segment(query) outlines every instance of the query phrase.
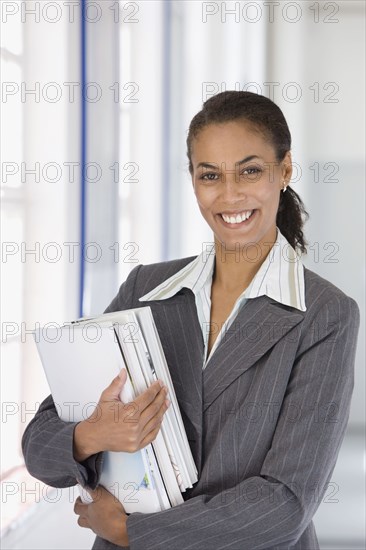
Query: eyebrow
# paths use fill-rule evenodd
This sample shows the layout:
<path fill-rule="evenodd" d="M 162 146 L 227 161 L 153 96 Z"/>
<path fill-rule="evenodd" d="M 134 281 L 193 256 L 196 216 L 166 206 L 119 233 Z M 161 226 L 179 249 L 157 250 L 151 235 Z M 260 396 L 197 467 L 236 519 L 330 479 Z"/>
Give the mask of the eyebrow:
<path fill-rule="evenodd" d="M 235 166 L 239 166 L 254 159 L 258 159 L 262 158 L 256 155 L 251 155 L 235 163 Z M 207 168 L 218 169 L 217 165 L 205 162 L 200 162 L 196 167 L 197 169 L 201 167 Z"/>

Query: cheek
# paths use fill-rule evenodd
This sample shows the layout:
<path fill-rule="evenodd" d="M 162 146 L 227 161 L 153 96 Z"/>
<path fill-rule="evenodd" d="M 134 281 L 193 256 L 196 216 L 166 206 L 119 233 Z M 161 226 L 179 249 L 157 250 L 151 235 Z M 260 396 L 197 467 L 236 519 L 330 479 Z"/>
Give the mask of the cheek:
<path fill-rule="evenodd" d="M 210 205 L 204 202 L 197 201 L 198 207 L 200 211 L 202 216 L 208 221 L 209 221 L 211 214 L 210 216 L 211 208 L 210 210 Z"/>
<path fill-rule="evenodd" d="M 269 181 L 267 180 L 262 183 L 262 185 L 257 187 L 256 191 L 256 195 L 259 200 L 264 204 L 275 207 L 278 205 L 280 194 L 280 189 L 276 180 L 274 181 Z"/>
<path fill-rule="evenodd" d="M 203 191 L 195 191 L 195 193 L 196 199 L 200 209 L 206 209 L 210 207 L 214 202 L 215 200 L 215 196 L 214 192 L 211 191 L 207 189 Z"/>

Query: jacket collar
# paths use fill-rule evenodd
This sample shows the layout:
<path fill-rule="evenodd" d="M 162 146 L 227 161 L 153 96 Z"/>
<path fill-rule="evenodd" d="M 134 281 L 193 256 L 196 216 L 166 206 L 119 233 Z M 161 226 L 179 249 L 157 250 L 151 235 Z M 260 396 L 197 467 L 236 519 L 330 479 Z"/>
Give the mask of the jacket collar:
<path fill-rule="evenodd" d="M 263 263 L 250 284 L 243 294 L 248 299 L 257 298 L 265 295 L 279 303 L 306 312 L 305 297 L 304 272 L 303 265 L 296 252 L 277 227 L 277 239 Z M 182 269 L 139 299 L 139 301 L 164 300 L 172 297 L 185 288 L 190 289 L 196 295 L 206 283 L 209 277 L 211 281 L 215 262 L 215 252 L 214 245 L 210 242 L 210 246 Z"/>

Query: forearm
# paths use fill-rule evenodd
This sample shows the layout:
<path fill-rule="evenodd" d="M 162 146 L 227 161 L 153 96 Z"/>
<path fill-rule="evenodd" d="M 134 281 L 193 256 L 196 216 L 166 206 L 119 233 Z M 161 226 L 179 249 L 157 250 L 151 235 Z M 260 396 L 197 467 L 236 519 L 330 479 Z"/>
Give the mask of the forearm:
<path fill-rule="evenodd" d="M 197 496 L 174 508 L 155 514 L 131 514 L 127 520 L 127 531 L 131 550 L 159 549 L 164 548 L 206 550 L 225 548 L 239 548 L 243 550 L 261 550 L 281 544 L 288 545 L 294 544 L 307 526 L 304 510 L 300 501 L 289 488 L 279 482 L 257 476 L 248 479 L 237 485 L 213 496 L 205 495 Z"/>
<path fill-rule="evenodd" d="M 47 484 L 56 487 L 67 487 L 79 483 L 93 487 L 97 485 L 101 471 L 102 453 L 90 456 L 83 462 L 79 464 L 74 455 L 74 431 L 77 423 L 63 421 L 59 419 L 51 395 L 41 405 L 34 418 L 27 427 L 22 439 L 22 447 L 26 465 L 28 470 L 33 476 Z"/>

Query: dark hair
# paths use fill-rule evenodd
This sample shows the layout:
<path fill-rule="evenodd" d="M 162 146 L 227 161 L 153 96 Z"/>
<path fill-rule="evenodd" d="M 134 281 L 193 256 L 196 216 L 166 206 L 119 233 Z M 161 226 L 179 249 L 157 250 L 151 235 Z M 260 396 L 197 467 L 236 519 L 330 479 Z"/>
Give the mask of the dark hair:
<path fill-rule="evenodd" d="M 291 150 L 291 135 L 287 123 L 281 110 L 275 103 L 265 96 L 245 91 L 225 91 L 214 96 L 204 102 L 202 110 L 195 115 L 190 124 L 187 139 L 187 154 L 189 161 L 189 170 L 192 175 L 193 169 L 191 158 L 193 140 L 203 128 L 211 124 L 217 124 L 237 120 L 242 120 L 263 134 L 264 138 L 268 140 L 275 150 L 276 160 L 281 163 L 287 152 Z M 294 249 L 299 249 L 302 253 L 306 253 L 306 241 L 302 230 L 304 223 L 309 216 L 300 197 L 289 185 L 286 192 L 281 192 L 279 205 L 277 214 L 276 223 L 282 233 Z"/>

